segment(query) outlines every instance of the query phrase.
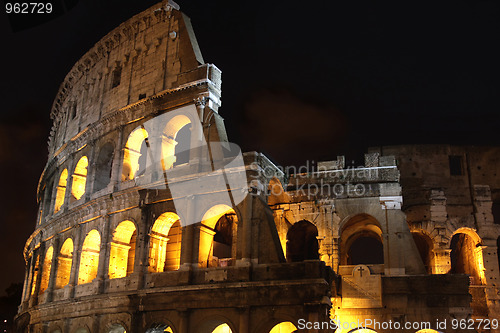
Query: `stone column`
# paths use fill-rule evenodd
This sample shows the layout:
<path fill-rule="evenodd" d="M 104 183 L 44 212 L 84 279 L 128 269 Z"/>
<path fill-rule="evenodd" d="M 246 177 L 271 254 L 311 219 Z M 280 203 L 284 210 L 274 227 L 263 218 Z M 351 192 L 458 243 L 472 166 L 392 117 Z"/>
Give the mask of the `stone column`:
<path fill-rule="evenodd" d="M 190 222 L 194 221 L 195 217 L 196 201 L 193 195 L 186 197 L 182 200 L 187 200 L 186 205 L 186 221 L 181 221 L 181 225 L 183 225 L 182 232 L 181 254 L 180 265 L 180 270 L 190 270 L 193 266 L 198 267 L 197 263 L 198 255 L 196 255 L 196 261 L 194 257 L 194 252 L 197 247 L 195 244 L 195 225 Z"/>
<path fill-rule="evenodd" d="M 34 254 L 35 258 L 34 263 L 35 261 L 35 268 L 34 275 L 33 273 L 35 285 L 31 287 L 31 290 L 34 290 L 30 299 L 29 306 L 32 307 L 38 304 L 38 296 L 40 291 L 42 267 L 45 256 L 45 244 L 43 241 L 37 251 L 36 250 Z M 38 266 L 37 263 L 36 257 L 39 256 L 38 262 Z"/>
<path fill-rule="evenodd" d="M 53 293 L 58 269 L 58 259 L 59 253 L 60 247 L 59 249 L 60 241 L 59 236 L 57 236 L 54 241 L 53 244 L 53 254 L 51 264 L 51 271 L 49 276 L 49 280 L 47 289 L 45 292 L 47 293 L 46 302 L 51 302 L 53 297 Z"/>
<path fill-rule="evenodd" d="M 98 290 L 99 293 L 103 293 L 104 291 L 105 280 L 109 279 L 108 272 L 109 268 L 110 254 L 110 249 L 112 240 L 110 234 L 110 227 L 111 223 L 109 214 L 104 217 L 102 232 L 100 248 L 99 255 L 99 261 L 97 275 L 97 280 L 99 284 Z"/>
<path fill-rule="evenodd" d="M 87 158 L 89 163 L 88 162 L 86 181 L 84 197 L 85 197 L 85 202 L 89 201 L 93 192 L 94 185 L 95 181 L 96 169 L 96 163 L 98 156 L 96 156 L 95 141 L 91 143 L 91 151 Z"/>
<path fill-rule="evenodd" d="M 239 308 L 239 327 L 238 332 L 241 333 L 249 333 L 249 326 L 250 312 L 249 307 Z"/>
<path fill-rule="evenodd" d="M 118 139 L 114 151 L 112 166 L 111 173 L 111 182 L 113 185 L 113 191 L 119 191 L 119 185 L 121 182 L 121 177 L 123 165 L 122 166 L 123 156 L 123 149 L 122 149 L 125 145 L 123 141 L 123 136 L 124 126 L 120 126 L 117 128 L 118 134 Z"/>
<path fill-rule="evenodd" d="M 242 205 L 241 216 L 242 220 L 240 224 L 239 222 L 241 232 L 239 232 L 238 238 L 241 239 L 239 243 L 241 247 L 241 259 L 237 260 L 236 265 L 239 266 L 246 266 L 251 265 L 252 253 L 252 226 L 253 204 L 254 196 L 250 194 L 244 199 Z"/>
<path fill-rule="evenodd" d="M 148 234 L 149 228 L 150 222 L 149 224 L 150 213 L 148 208 L 145 206 L 141 208 L 141 220 L 138 226 L 137 234 L 136 247 L 137 245 L 136 253 L 137 257 L 134 263 L 134 274 L 138 274 L 138 288 L 141 289 L 146 287 L 146 281 L 145 277 L 148 272 L 149 264 L 149 257 L 150 235 Z"/>
<path fill-rule="evenodd" d="M 69 282 L 67 288 L 69 289 L 68 293 L 70 298 L 74 298 L 75 294 L 75 289 L 78 284 L 78 279 L 80 264 L 82 250 L 81 246 L 82 242 L 82 237 L 86 236 L 81 234 L 81 227 L 78 225 L 75 232 L 73 233 L 74 247 L 72 262 L 72 266 L 71 269 Z"/>
<path fill-rule="evenodd" d="M 433 249 L 432 251 L 434 255 L 434 265 L 432 268 L 432 274 L 446 274 L 450 271 L 451 267 L 451 249 L 443 248 L 436 248 L 438 249 Z"/>
<path fill-rule="evenodd" d="M 178 311 L 180 320 L 179 323 L 179 333 L 188 333 L 189 331 L 189 313 L 187 309 L 179 309 Z"/>

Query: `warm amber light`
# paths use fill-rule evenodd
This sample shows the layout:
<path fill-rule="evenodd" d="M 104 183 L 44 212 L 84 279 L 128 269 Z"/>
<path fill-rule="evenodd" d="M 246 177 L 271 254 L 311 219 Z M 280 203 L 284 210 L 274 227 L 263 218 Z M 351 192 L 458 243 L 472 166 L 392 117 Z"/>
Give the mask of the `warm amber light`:
<path fill-rule="evenodd" d="M 297 330 L 296 326 L 293 323 L 289 322 L 282 322 L 273 327 L 269 333 L 289 333 L 296 332 Z"/>
<path fill-rule="evenodd" d="M 151 233 L 149 261 L 149 272 L 159 272 L 175 270 L 179 269 L 180 263 L 180 255 L 182 234 L 179 216 L 177 214 L 170 212 L 166 212 L 158 217 L 153 226 Z"/>
<path fill-rule="evenodd" d="M 124 149 L 123 165 L 122 174 L 122 181 L 134 179 L 139 167 L 139 161 L 141 146 L 143 141 L 148 138 L 148 133 L 143 127 L 139 127 L 130 134 Z"/>
<path fill-rule="evenodd" d="M 136 232 L 136 228 L 134 223 L 130 221 L 123 221 L 118 225 L 113 234 L 113 240 L 111 243 L 109 270 L 109 278 L 112 279 L 125 277 L 130 274 L 133 270 L 135 255 Z"/>
<path fill-rule="evenodd" d="M 52 262 L 53 252 L 53 248 L 52 246 L 47 249 L 42 268 L 42 273 L 40 287 L 40 294 L 44 292 L 48 287 L 50 276 Z"/>
<path fill-rule="evenodd" d="M 61 174 L 57 188 L 56 195 L 55 205 L 54 209 L 54 213 L 57 213 L 61 208 L 64 202 L 66 190 L 68 173 L 67 169 L 64 169 Z"/>
<path fill-rule="evenodd" d="M 94 229 L 89 232 L 86 237 L 83 244 L 82 249 L 79 272 L 78 284 L 84 284 L 90 282 L 97 277 L 97 272 L 99 259 L 100 243 L 100 235 L 98 231 Z"/>
<path fill-rule="evenodd" d="M 162 164 L 163 170 L 171 169 L 176 161 L 175 151 L 175 147 L 177 144 L 176 138 L 179 131 L 185 126 L 191 123 L 190 119 L 184 115 L 177 115 L 168 122 L 164 130 L 162 138 Z"/>
<path fill-rule="evenodd" d="M 40 256 L 38 255 L 35 262 L 34 268 L 32 272 L 32 280 L 31 295 L 33 295 L 35 291 L 36 288 L 37 278 L 39 268 L 40 260 Z"/>
<path fill-rule="evenodd" d="M 88 160 L 86 156 L 83 156 L 78 162 L 75 168 L 75 170 L 72 176 L 73 178 L 71 189 L 71 193 L 76 200 L 78 200 L 82 197 L 85 192 L 86 188 L 86 182 L 87 174 Z"/>
<path fill-rule="evenodd" d="M 212 332 L 213 333 L 232 333 L 232 331 L 228 325 L 224 323 L 216 327 Z"/>
<path fill-rule="evenodd" d="M 218 222 L 224 215 L 229 215 L 234 217 L 234 221 L 236 222 L 236 212 L 230 207 L 224 204 L 220 204 L 212 207 L 205 213 L 202 219 L 202 224 L 205 228 L 200 229 L 199 242 L 199 267 L 213 267 L 219 265 L 218 260 L 220 258 L 214 258 L 214 237 L 216 233 L 215 229 Z"/>
<path fill-rule="evenodd" d="M 62 288 L 68 284 L 69 282 L 71 270 L 73 254 L 73 242 L 71 238 L 67 238 L 60 251 L 60 254 L 58 258 L 58 266 L 57 271 L 55 288 L 58 289 Z"/>

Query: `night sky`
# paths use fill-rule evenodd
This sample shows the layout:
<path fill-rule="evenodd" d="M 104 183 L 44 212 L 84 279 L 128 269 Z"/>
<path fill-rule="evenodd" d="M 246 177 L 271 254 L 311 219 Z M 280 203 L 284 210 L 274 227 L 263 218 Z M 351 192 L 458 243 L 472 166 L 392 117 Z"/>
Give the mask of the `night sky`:
<path fill-rule="evenodd" d="M 500 145 L 499 124 L 499 67 L 500 1 L 404 2 L 305 1 L 186 1 L 178 0 L 182 10 L 191 18 L 205 61 L 217 65 L 223 72 L 223 105 L 220 112 L 225 119 L 230 140 L 240 145 L 244 151 L 255 150 L 263 152 L 278 164 L 286 165 L 331 159 L 345 154 L 349 160 L 360 161 L 363 152 L 370 146 L 416 143 L 435 143 Z M 11 282 L 22 282 L 24 274 L 22 251 L 25 241 L 34 229 L 37 206 L 35 196 L 37 182 L 47 160 L 47 140 L 50 127 L 49 111 L 60 84 L 75 62 L 104 35 L 124 21 L 158 1 L 104 0 L 72 0 L 76 5 L 59 17 L 44 24 L 14 32 L 2 5 L 0 16 L 1 47 L 0 170 L 3 181 L 0 202 L 0 294 Z"/>

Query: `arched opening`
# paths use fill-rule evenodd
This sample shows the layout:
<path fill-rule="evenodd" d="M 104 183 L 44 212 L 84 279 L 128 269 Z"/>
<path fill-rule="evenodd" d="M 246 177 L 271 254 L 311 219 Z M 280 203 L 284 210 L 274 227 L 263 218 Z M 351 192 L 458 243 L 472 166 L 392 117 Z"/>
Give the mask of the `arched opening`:
<path fill-rule="evenodd" d="M 319 259 L 319 249 L 317 237 L 318 235 L 318 230 L 316 226 L 307 220 L 301 220 L 292 225 L 292 226 L 288 231 L 287 236 L 286 257 L 288 262 L 299 262 L 305 260 L 310 260 Z"/>
<path fill-rule="evenodd" d="M 433 260 L 433 245 L 432 241 L 430 237 L 420 232 L 411 232 L 418 251 L 424 265 L 428 274 L 432 274 L 432 268 L 434 263 Z"/>
<path fill-rule="evenodd" d="M 484 270 L 484 266 L 480 239 L 477 235 L 468 233 L 457 232 L 453 236 L 450 243 L 451 253 L 451 266 L 450 273 L 455 274 L 468 274 L 470 277 L 471 285 L 481 285 L 485 283 Z"/>
<path fill-rule="evenodd" d="M 76 201 L 80 199 L 85 193 L 86 187 L 87 172 L 88 164 L 88 160 L 86 156 L 83 156 L 78 162 L 75 168 L 73 175 L 72 174 L 73 179 L 71 189 L 72 197 L 72 201 Z"/>
<path fill-rule="evenodd" d="M 231 333 L 233 332 L 231 327 L 233 327 L 232 323 L 222 318 L 213 318 L 215 319 L 210 319 L 203 322 L 199 325 L 197 326 L 196 333 Z"/>
<path fill-rule="evenodd" d="M 35 262 L 34 260 L 34 265 L 32 268 L 31 295 L 34 295 L 36 287 L 37 282 L 37 278 L 39 269 L 40 261 L 40 255 L 37 255 L 36 258 Z"/>
<path fill-rule="evenodd" d="M 83 243 L 81 256 L 79 269 L 78 284 L 85 284 L 90 282 L 97 277 L 98 264 L 99 260 L 100 244 L 101 241 L 99 232 L 94 229 L 87 234 L 85 239 Z"/>
<path fill-rule="evenodd" d="M 58 259 L 58 264 L 56 280 L 55 288 L 58 289 L 62 288 L 68 284 L 69 282 L 71 271 L 73 255 L 73 242 L 71 238 L 67 238 L 62 247 L 61 248 L 60 253 Z"/>
<path fill-rule="evenodd" d="M 155 324 L 150 327 L 150 328 L 146 330 L 146 333 L 174 333 L 173 329 L 168 325 L 164 324 Z"/>
<path fill-rule="evenodd" d="M 181 128 L 178 132 L 175 138 L 177 144 L 175 147 L 175 152 L 176 160 L 173 166 L 184 164 L 189 162 L 190 155 L 191 137 L 191 122 Z"/>
<path fill-rule="evenodd" d="M 292 323 L 288 321 L 289 322 L 282 322 L 276 325 L 271 329 L 269 333 L 292 333 L 297 332 L 297 330 L 296 326 Z"/>
<path fill-rule="evenodd" d="M 222 267 L 232 265 L 236 255 L 237 216 L 233 208 L 223 204 L 219 204 L 209 209 L 204 215 L 202 219 L 202 228 L 200 228 L 199 255 L 199 267 Z"/>
<path fill-rule="evenodd" d="M 114 153 L 114 148 L 113 144 L 109 142 L 102 146 L 99 152 L 96 163 L 95 172 L 95 177 L 93 191 L 96 192 L 101 190 L 107 187 L 111 180 L 112 165 Z"/>
<path fill-rule="evenodd" d="M 226 324 L 225 323 L 216 327 L 211 333 L 232 333 L 232 331 L 230 327 Z"/>
<path fill-rule="evenodd" d="M 342 228 L 340 246 L 340 261 L 341 265 L 357 265 L 361 264 L 370 265 L 383 264 L 384 260 L 382 234 L 381 228 L 377 220 L 371 216 L 366 214 L 359 214 L 350 218 Z"/>
<path fill-rule="evenodd" d="M 364 328 L 360 327 L 362 328 L 356 328 L 349 331 L 348 333 L 376 333 L 378 332 L 370 328 Z"/>
<path fill-rule="evenodd" d="M 42 209 L 40 222 L 43 222 L 42 219 L 50 214 L 50 209 L 52 193 L 54 183 L 55 182 L 51 181 L 47 183 L 43 191 L 42 200 Z"/>
<path fill-rule="evenodd" d="M 383 253 L 383 246 L 381 241 L 377 239 L 376 234 L 369 232 L 363 232 L 356 235 L 359 237 L 355 238 L 348 249 L 347 265 L 372 264 L 384 264 Z"/>
<path fill-rule="evenodd" d="M 40 294 L 44 292 L 48 287 L 50 279 L 50 275 L 51 271 L 53 254 L 53 247 L 51 246 L 47 249 L 43 263 L 42 270 L 42 272 L 40 284 Z"/>
<path fill-rule="evenodd" d="M 179 215 L 171 212 L 166 212 L 159 216 L 153 225 L 150 236 L 149 263 L 149 272 L 161 272 L 178 270 L 180 266 L 180 257 L 182 236 L 182 232 Z"/>
<path fill-rule="evenodd" d="M 64 169 L 61 174 L 59 180 L 56 193 L 56 197 L 54 209 L 54 213 L 57 213 L 61 208 L 64 203 L 66 190 L 68 173 L 67 169 Z"/>
<path fill-rule="evenodd" d="M 162 138 L 162 164 L 163 170 L 167 170 L 178 164 L 189 162 L 189 154 L 191 146 L 190 142 L 191 140 L 191 121 L 186 115 L 177 115 L 170 120 L 165 127 Z M 178 157 L 176 153 L 181 153 Z M 175 147 L 179 144 L 179 148 Z"/>
<path fill-rule="evenodd" d="M 124 327 L 122 325 L 118 324 L 113 324 L 107 331 L 107 333 L 126 333 L 126 331 Z"/>
<path fill-rule="evenodd" d="M 121 278 L 130 275 L 133 271 L 135 258 L 135 254 L 137 233 L 136 228 L 134 223 L 130 221 L 122 221 L 116 228 L 113 234 L 113 238 L 110 246 L 110 257 L 108 274 L 110 279 Z"/>
<path fill-rule="evenodd" d="M 145 159 L 147 155 L 145 151 L 147 147 L 148 132 L 142 127 L 137 127 L 129 136 L 127 142 L 123 151 L 124 157 L 123 156 L 122 177 L 121 176 L 122 181 L 130 180 L 135 178 L 138 171 L 145 169 Z M 143 164 L 139 170 L 139 158 L 143 155 Z M 141 152 L 141 146 L 143 151 Z"/>
<path fill-rule="evenodd" d="M 74 332 L 77 333 L 89 333 L 89 331 L 85 328 L 79 328 Z"/>

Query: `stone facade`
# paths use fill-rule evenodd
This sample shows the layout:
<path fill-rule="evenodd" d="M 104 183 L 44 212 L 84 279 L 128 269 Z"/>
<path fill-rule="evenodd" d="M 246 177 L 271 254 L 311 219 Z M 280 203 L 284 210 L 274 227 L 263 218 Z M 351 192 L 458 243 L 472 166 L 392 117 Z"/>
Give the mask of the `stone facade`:
<path fill-rule="evenodd" d="M 49 159 L 40 179 L 38 194 L 40 208 L 36 228 L 25 246 L 26 274 L 23 296 L 16 322 L 19 332 L 77 333 L 170 332 L 181 333 L 244 332 L 334 332 L 331 325 L 301 329 L 302 322 L 351 324 L 359 321 L 381 333 L 399 330 L 369 325 L 367 320 L 398 323 L 449 321 L 442 332 L 455 332 L 450 321 L 474 318 L 499 318 L 497 242 L 500 230 L 493 217 L 498 191 L 496 149 L 480 151 L 456 147 L 388 147 L 371 149 L 362 168 L 346 168 L 344 158 L 321 163 L 313 170 L 280 169 L 258 152 L 241 153 L 229 143 L 219 109 L 221 102 L 221 72 L 216 66 L 204 62 L 188 19 L 173 2 L 163 2 L 128 20 L 107 35 L 75 64 L 58 91 L 51 113 L 54 125 L 49 138 Z M 339 327 L 336 332 L 349 332 L 352 328 Z M 222 192 L 230 201 L 220 200 Z"/>

